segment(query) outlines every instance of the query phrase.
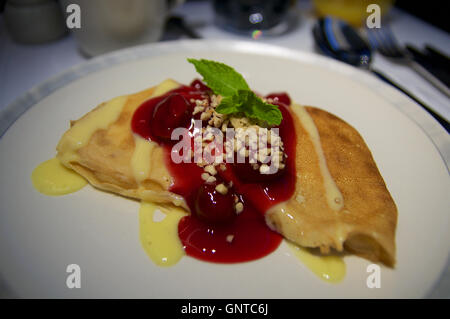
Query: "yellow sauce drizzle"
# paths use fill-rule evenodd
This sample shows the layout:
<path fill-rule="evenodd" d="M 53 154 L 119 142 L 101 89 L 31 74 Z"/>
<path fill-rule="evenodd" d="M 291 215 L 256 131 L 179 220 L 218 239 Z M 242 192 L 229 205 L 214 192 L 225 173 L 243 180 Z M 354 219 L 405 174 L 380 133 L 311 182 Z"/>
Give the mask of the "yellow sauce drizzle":
<path fill-rule="evenodd" d="M 38 165 L 32 172 L 31 177 L 32 183 L 36 190 L 43 194 L 53 196 L 68 194 L 77 191 L 85 186 L 87 182 L 84 178 L 72 170 L 63 166 L 57 158 L 53 158 Z"/>
<path fill-rule="evenodd" d="M 89 140 L 93 133 L 100 129 L 106 129 L 111 124 L 117 120 L 128 98 L 127 96 L 120 96 L 109 101 L 85 115 L 82 121 L 77 121 L 70 130 L 66 131 L 57 146 L 58 153 L 58 157 L 63 164 L 68 165 L 69 163 L 78 159 L 76 151 L 88 143 Z"/>
<path fill-rule="evenodd" d="M 139 185 L 143 181 L 148 178 L 151 170 L 151 155 L 155 146 L 157 146 L 157 144 L 151 141 L 149 141 L 135 134 L 134 135 L 135 147 L 131 161 L 131 165 L 134 177 L 136 181 Z"/>
<path fill-rule="evenodd" d="M 185 254 L 183 247 L 178 235 L 178 224 L 180 219 L 187 215 L 185 211 L 179 208 L 173 207 L 166 207 L 147 202 L 142 202 L 139 213 L 140 235 L 140 241 L 146 253 L 155 264 L 159 266 L 171 266 L 177 263 Z"/>
<path fill-rule="evenodd" d="M 131 162 L 131 166 L 135 179 L 138 184 L 145 180 L 149 177 L 151 169 L 151 156 L 154 149 L 157 144 L 154 142 L 144 139 L 138 135 L 134 134 L 135 147 L 132 158 Z M 156 87 L 153 93 L 149 98 L 153 98 L 157 96 L 162 95 L 180 86 L 178 83 L 171 79 L 167 79 L 160 84 Z"/>
<path fill-rule="evenodd" d="M 342 258 L 343 257 L 329 255 L 327 256 L 318 256 L 313 254 L 306 249 L 298 246 L 290 242 L 286 241 L 287 245 L 291 248 L 297 258 L 308 268 L 316 275 L 320 278 L 327 282 L 333 283 L 337 283 L 343 280 L 345 276 L 346 272 L 346 266 Z"/>
<path fill-rule="evenodd" d="M 326 161 L 323 150 L 321 145 L 319 133 L 312 118 L 304 107 L 300 105 L 294 104 L 293 110 L 297 115 L 300 120 L 302 125 L 308 133 L 313 144 L 318 158 L 320 170 L 323 178 L 327 203 L 330 208 L 336 211 L 338 211 L 343 207 L 344 203 L 343 197 L 335 182 L 328 169 Z"/>

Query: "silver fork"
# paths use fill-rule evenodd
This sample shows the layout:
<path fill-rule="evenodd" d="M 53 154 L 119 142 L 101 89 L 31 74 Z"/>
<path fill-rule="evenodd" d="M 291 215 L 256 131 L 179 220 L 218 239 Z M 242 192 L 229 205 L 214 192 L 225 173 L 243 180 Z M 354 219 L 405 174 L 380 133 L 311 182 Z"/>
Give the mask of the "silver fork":
<path fill-rule="evenodd" d="M 414 60 L 409 52 L 407 51 L 399 44 L 390 28 L 386 26 L 379 28 L 365 29 L 367 30 L 367 34 L 371 47 L 376 50 L 384 56 L 388 57 L 392 61 L 411 68 L 433 85 L 448 97 L 450 97 L 450 89 L 436 77 Z"/>

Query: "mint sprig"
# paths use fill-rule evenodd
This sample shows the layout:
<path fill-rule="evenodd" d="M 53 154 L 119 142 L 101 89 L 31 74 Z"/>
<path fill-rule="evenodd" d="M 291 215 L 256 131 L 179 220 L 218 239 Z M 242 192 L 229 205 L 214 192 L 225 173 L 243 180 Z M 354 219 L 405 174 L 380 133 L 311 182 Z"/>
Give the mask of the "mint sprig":
<path fill-rule="evenodd" d="M 219 62 L 203 59 L 199 60 L 190 58 L 187 60 L 194 65 L 197 72 L 203 76 L 203 81 L 212 89 L 214 93 L 223 96 L 221 104 L 215 108 L 216 112 L 223 114 L 243 114 L 247 117 L 265 122 L 270 125 L 280 125 L 282 118 L 281 112 L 278 108 L 278 106 L 265 102 L 251 90 L 242 75 L 229 66 Z"/>
<path fill-rule="evenodd" d="M 219 94 L 225 97 L 233 95 L 239 90 L 250 90 L 244 78 L 231 67 L 222 63 L 204 59 L 199 60 L 188 58 L 187 60 L 194 65 L 197 72 L 203 76 L 203 81 L 217 94 Z"/>
<path fill-rule="evenodd" d="M 216 107 L 216 112 L 224 114 L 243 113 L 247 117 L 264 121 L 271 125 L 278 125 L 281 123 L 282 117 L 281 113 L 277 106 L 265 102 L 253 92 L 249 90 L 238 90 L 238 93 L 232 96 L 223 98 L 219 106 Z"/>

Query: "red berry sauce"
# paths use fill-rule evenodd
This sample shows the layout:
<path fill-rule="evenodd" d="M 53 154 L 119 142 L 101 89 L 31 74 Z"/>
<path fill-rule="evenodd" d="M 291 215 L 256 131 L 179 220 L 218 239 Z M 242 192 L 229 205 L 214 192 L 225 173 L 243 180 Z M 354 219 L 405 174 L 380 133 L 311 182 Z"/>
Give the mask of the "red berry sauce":
<path fill-rule="evenodd" d="M 170 140 L 172 130 L 177 127 L 193 128 L 193 120 L 199 118 L 199 114 L 192 115 L 195 105 L 192 100 L 209 98 L 211 90 L 199 80 L 194 80 L 190 86 L 182 86 L 163 95 L 144 102 L 134 113 L 131 125 L 134 132 L 145 138 L 156 142 L 165 148 L 166 164 L 174 182 L 169 190 L 184 197 L 191 211 L 191 215 L 181 218 L 178 227 L 179 236 L 187 255 L 210 262 L 231 263 L 250 261 L 264 257 L 275 250 L 280 244 L 282 237 L 267 227 L 263 214 L 271 207 L 290 198 L 294 192 L 295 182 L 295 146 L 296 140 L 294 124 L 289 110 L 290 100 L 285 92 L 266 96 L 272 99 L 272 103 L 278 105 L 284 118 L 279 126 L 279 134 L 284 144 L 284 152 L 286 153 L 285 168 L 281 173 L 267 178 L 255 178 L 254 171 L 249 164 L 226 164 L 226 170 L 222 171 L 217 167 L 217 181 L 207 185 L 200 175 L 205 171 L 195 163 L 174 163 L 170 157 L 173 144 L 179 142 Z M 228 183 L 232 181 L 233 187 L 229 188 L 227 194 L 219 194 L 214 187 L 221 183 Z M 230 212 L 235 203 L 236 196 L 244 205 L 243 211 L 237 215 Z"/>

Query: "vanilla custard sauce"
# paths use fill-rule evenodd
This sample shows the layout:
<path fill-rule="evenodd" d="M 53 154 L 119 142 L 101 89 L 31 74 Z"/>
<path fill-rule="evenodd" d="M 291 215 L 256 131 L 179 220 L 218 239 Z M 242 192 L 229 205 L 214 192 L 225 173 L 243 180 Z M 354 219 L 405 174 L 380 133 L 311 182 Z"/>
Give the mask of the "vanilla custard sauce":
<path fill-rule="evenodd" d="M 152 153 L 156 146 L 159 146 L 155 142 L 145 139 L 136 134 L 133 134 L 135 145 L 135 147 L 131 162 L 131 165 L 134 177 L 137 183 L 139 184 L 143 181 L 149 177 L 152 163 L 151 158 Z M 176 81 L 170 80 L 166 80 L 156 87 L 153 93 L 149 98 L 152 98 L 166 93 L 178 87 L 179 85 Z"/>
<path fill-rule="evenodd" d="M 338 256 L 330 255 L 326 256 L 322 255 L 315 255 L 307 249 L 296 245 L 288 241 L 286 241 L 287 244 L 293 252 L 296 257 L 309 269 L 317 276 L 323 280 L 330 283 L 337 283 L 343 280 L 345 276 L 346 272 L 346 266 L 344 261 L 342 257 Z"/>
<path fill-rule="evenodd" d="M 85 179 L 77 173 L 61 164 L 61 163 L 57 158 L 53 158 L 38 165 L 32 172 L 31 178 L 34 188 L 43 194 L 51 196 L 63 195 L 75 192 L 84 187 L 88 183 Z"/>
<path fill-rule="evenodd" d="M 178 235 L 178 226 L 179 220 L 188 214 L 183 209 L 175 207 L 166 207 L 147 202 L 142 202 L 139 214 L 139 236 L 142 246 L 147 254 L 154 263 L 159 266 L 171 266 L 177 263 L 185 254 L 183 247 Z"/>
<path fill-rule="evenodd" d="M 312 118 L 307 111 L 303 106 L 297 104 L 293 104 L 292 107 L 293 110 L 298 117 L 304 129 L 308 132 L 310 139 L 314 146 L 315 151 L 318 158 L 319 165 L 321 173 L 323 180 L 325 190 L 325 194 L 328 205 L 332 210 L 338 211 L 343 208 L 344 202 L 343 197 L 332 176 L 328 169 L 325 156 L 321 145 L 319 133 L 317 128 Z"/>
<path fill-rule="evenodd" d="M 60 154 L 64 154 L 64 156 L 59 156 L 60 161 L 64 164 L 68 165 L 71 161 L 75 161 L 78 157 L 76 151 L 87 144 L 94 132 L 101 129 L 105 129 L 117 120 L 128 98 L 127 96 L 120 96 L 105 103 L 85 115 L 82 121 L 78 121 L 72 126 L 70 130 L 66 131 L 58 144 L 57 149 Z"/>

